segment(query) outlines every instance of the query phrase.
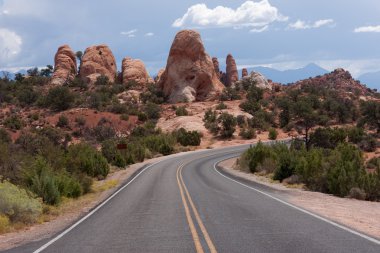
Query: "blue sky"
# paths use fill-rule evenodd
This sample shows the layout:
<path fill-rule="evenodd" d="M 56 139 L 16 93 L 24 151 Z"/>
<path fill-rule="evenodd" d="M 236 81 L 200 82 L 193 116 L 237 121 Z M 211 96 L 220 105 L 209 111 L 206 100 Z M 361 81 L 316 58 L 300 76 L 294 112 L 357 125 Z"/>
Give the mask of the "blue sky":
<path fill-rule="evenodd" d="M 329 70 L 339 67 L 343 67 L 351 71 L 356 77 L 363 73 L 380 71 L 380 0 L 256 0 L 252 1 L 240 0 L 207 1 L 203 0 L 185 0 L 177 1 L 171 0 L 151 1 L 141 0 L 137 1 L 121 0 L 94 1 L 86 0 L 0 0 L 0 69 L 13 69 L 52 64 L 55 52 L 60 45 L 69 44 L 74 51 L 82 50 L 91 45 L 102 43 L 108 44 L 115 55 L 119 69 L 124 56 L 142 59 L 146 64 L 151 74 L 155 74 L 159 69 L 164 67 L 173 38 L 178 31 L 185 28 L 194 28 L 200 31 L 208 53 L 219 58 L 222 65 L 227 54 L 232 53 L 240 67 L 261 65 L 282 69 L 297 68 L 314 62 Z"/>

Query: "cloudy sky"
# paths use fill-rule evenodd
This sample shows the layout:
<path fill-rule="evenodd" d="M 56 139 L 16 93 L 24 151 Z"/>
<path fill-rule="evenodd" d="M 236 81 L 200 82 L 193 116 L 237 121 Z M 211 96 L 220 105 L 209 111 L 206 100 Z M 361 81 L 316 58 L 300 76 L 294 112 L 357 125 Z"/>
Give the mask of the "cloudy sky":
<path fill-rule="evenodd" d="M 0 69 L 13 69 L 52 64 L 55 52 L 60 45 L 69 44 L 74 51 L 82 50 L 91 45 L 105 43 L 113 50 L 119 66 L 122 59 L 126 56 L 143 59 L 152 75 L 157 73 L 158 69 L 164 67 L 173 38 L 178 31 L 185 28 L 192 28 L 200 31 L 208 53 L 219 58 L 222 63 L 228 53 L 232 53 L 240 67 L 262 65 L 281 69 L 298 68 L 312 62 L 316 63 L 329 70 L 339 67 L 343 67 L 351 71 L 356 77 L 365 72 L 380 71 L 380 0 L 255 0 L 251 1 L 241 0 L 183 0 L 179 1 L 169 0 L 152 1 L 112 0 L 103 1 L 97 0 L 0 0 Z"/>

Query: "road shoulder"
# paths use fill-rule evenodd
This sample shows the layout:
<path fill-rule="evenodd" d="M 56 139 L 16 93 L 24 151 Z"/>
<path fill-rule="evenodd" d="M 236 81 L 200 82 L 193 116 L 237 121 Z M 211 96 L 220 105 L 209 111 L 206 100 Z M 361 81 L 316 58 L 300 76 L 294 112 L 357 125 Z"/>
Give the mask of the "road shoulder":
<path fill-rule="evenodd" d="M 267 178 L 248 173 L 235 169 L 234 166 L 237 158 L 230 159 L 220 163 L 219 166 L 224 172 L 238 178 L 251 181 L 270 187 L 275 190 L 281 191 L 285 193 L 287 202 L 324 217 L 336 222 L 373 237 L 380 239 L 380 203 L 376 202 L 362 201 L 354 199 L 342 198 L 337 197 L 317 192 L 312 192 L 300 189 L 289 188 L 282 184 L 272 182 Z"/>

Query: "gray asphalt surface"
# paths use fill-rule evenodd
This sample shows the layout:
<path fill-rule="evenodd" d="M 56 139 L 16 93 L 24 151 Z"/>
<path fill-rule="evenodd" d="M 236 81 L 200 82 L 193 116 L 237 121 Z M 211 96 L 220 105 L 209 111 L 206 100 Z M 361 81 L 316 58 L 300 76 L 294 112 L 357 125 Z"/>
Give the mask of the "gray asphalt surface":
<path fill-rule="evenodd" d="M 242 152 L 242 147 L 229 148 L 190 153 L 173 158 L 169 158 L 147 169 L 129 185 L 91 216 L 41 252 L 82 252 L 86 253 L 109 252 L 197 252 L 183 204 L 176 175 L 178 167 L 184 162 L 188 162 L 182 169 L 183 181 L 217 252 L 328 252 L 364 252 L 380 252 L 380 245 L 363 238 L 288 206 L 260 193 L 225 178 L 214 169 L 214 163 L 233 156 Z M 34 252 L 59 234 L 51 238 L 19 247 L 5 252 Z M 286 201 L 286 194 L 255 183 L 241 181 L 250 186 Z M 204 252 L 211 252 L 196 219 L 194 211 L 190 208 L 190 213 Z M 187 197 L 186 202 L 190 206 L 190 201 Z"/>

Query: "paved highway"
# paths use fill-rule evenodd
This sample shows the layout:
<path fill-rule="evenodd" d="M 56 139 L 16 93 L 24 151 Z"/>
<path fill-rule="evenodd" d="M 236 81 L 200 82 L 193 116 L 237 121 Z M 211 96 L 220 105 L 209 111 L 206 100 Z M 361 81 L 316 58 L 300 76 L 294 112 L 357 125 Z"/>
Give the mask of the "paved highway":
<path fill-rule="evenodd" d="M 257 252 L 261 253 L 274 252 L 354 252 L 380 252 L 380 242 L 374 239 L 291 205 L 286 202 L 287 196 L 283 193 L 255 183 L 243 181 L 221 172 L 215 166 L 219 161 L 240 154 L 247 146 L 195 152 L 169 158 L 145 168 L 115 195 L 88 215 L 70 227 L 51 238 L 13 249 L 6 252 L 52 252 L 56 253 L 79 252 L 87 253 L 122 252 L 198 252 Z"/>

